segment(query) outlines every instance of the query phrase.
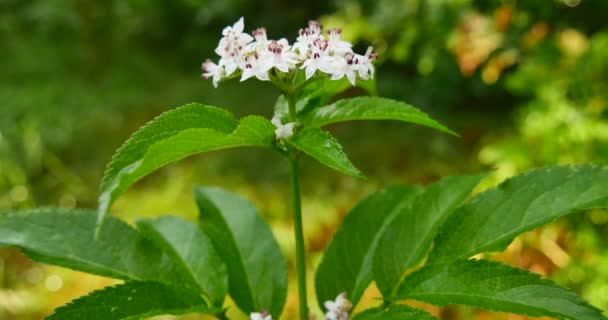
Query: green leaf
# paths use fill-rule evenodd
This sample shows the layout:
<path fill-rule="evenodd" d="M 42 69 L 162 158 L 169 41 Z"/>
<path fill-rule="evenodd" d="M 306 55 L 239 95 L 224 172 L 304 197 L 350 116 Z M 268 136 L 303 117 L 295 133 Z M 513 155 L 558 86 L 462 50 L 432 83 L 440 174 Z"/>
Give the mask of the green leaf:
<path fill-rule="evenodd" d="M 121 193 L 138 180 L 155 170 L 163 166 L 193 154 L 214 150 L 234 147 L 251 146 L 272 147 L 275 141 L 274 126 L 264 118 L 256 116 L 249 116 L 237 122 L 229 112 L 215 107 L 205 106 L 198 104 L 190 104 L 162 114 L 135 133 L 115 154 L 107 169 L 102 182 L 98 211 L 99 219 L 99 224 L 101 224 L 110 206 Z"/>
<path fill-rule="evenodd" d="M 304 114 L 314 109 L 325 105 L 331 101 L 336 96 L 353 87 L 347 79 L 343 78 L 339 80 L 332 80 L 326 77 L 324 77 L 313 81 L 306 85 L 296 99 L 296 110 L 297 114 Z M 285 123 L 288 117 L 288 101 L 282 94 L 277 100 L 275 104 L 275 115 L 279 117 Z M 372 95 L 377 95 L 376 84 L 375 78 L 363 81 L 357 81 L 357 87 L 362 88 Z"/>
<path fill-rule="evenodd" d="M 533 170 L 510 179 L 496 187 L 478 195 L 472 200 L 455 211 L 444 224 L 435 242 L 435 248 L 430 257 L 432 262 L 444 262 L 468 257 L 483 252 L 502 251 L 518 235 L 548 223 L 561 216 L 577 211 L 603 207 L 608 207 L 608 168 L 592 165 L 576 165 L 550 167 Z"/>
<path fill-rule="evenodd" d="M 340 100 L 332 104 L 319 108 L 313 110 L 305 116 L 303 123 L 308 126 L 323 126 L 332 123 L 355 120 L 395 120 L 413 123 L 436 129 L 451 134 L 458 135 L 447 128 L 429 117 L 423 112 L 408 104 L 401 102 L 389 99 L 377 97 L 358 97 L 349 99 Z"/>
<path fill-rule="evenodd" d="M 420 190 L 416 187 L 401 186 L 388 188 L 370 195 L 355 206 L 344 219 L 326 250 L 316 273 L 315 284 L 319 304 L 322 308 L 325 301 L 334 300 L 339 294 L 345 291 L 347 298 L 356 306 L 364 291 L 369 285 L 373 279 L 372 266 L 373 256 L 377 249 L 378 241 L 388 222 L 403 211 Z"/>
<path fill-rule="evenodd" d="M 179 278 L 167 256 L 162 253 L 154 244 L 125 223 L 115 218 L 109 218 L 97 238 L 94 238 L 96 218 L 95 212 L 90 210 L 75 210 L 55 208 L 44 208 L 0 215 L 0 246 L 17 246 L 33 259 L 41 262 L 113 278 L 129 280 L 152 280 L 167 283 L 178 282 Z"/>
<path fill-rule="evenodd" d="M 228 290 L 228 279 L 226 267 L 224 263 L 216 252 L 209 238 L 195 225 L 178 217 L 170 216 L 166 216 L 153 220 L 148 219 L 138 221 L 137 225 L 143 235 L 155 242 L 158 247 L 162 248 L 174 264 L 186 283 L 196 286 L 199 292 L 206 294 L 212 305 L 221 307 Z"/>
<path fill-rule="evenodd" d="M 200 226 L 213 242 L 218 253 L 227 265 L 229 276 L 229 291 L 232 298 L 240 309 L 248 314 L 262 310 L 268 310 L 274 319 L 278 319 L 285 303 L 287 290 L 287 269 L 285 260 L 268 224 L 261 218 L 253 205 L 244 199 L 232 193 L 213 187 L 196 187 L 194 191 L 196 200 L 200 211 Z"/>
<path fill-rule="evenodd" d="M 342 147 L 336 139 L 328 133 L 316 127 L 309 127 L 297 132 L 291 140 L 286 140 L 286 142 L 299 149 L 317 160 L 323 164 L 329 167 L 347 175 L 359 178 L 364 178 L 363 174 L 348 160 L 347 155 L 343 152 Z"/>
<path fill-rule="evenodd" d="M 45 319 L 50 320 L 107 320 L 142 319 L 160 315 L 169 314 L 176 315 L 194 312 L 213 314 L 221 313 L 221 310 L 211 309 L 206 306 L 204 301 L 198 294 L 187 289 L 169 286 L 153 282 L 143 282 L 134 281 L 96 291 L 88 295 L 77 299 L 55 310 L 54 314 Z"/>
<path fill-rule="evenodd" d="M 606 319 L 599 310 L 589 305 L 574 293 L 532 273 L 499 263 L 482 260 L 455 261 L 445 264 L 429 265 L 413 273 L 407 277 L 398 291 L 397 299 L 414 299 L 441 306 L 449 304 L 461 304 L 479 307 L 492 310 L 534 316 L 546 316 L 579 320 L 595 320 Z"/>
<path fill-rule="evenodd" d="M 399 283 L 405 271 L 419 263 L 428 253 L 433 239 L 436 235 L 440 226 L 444 223 L 446 219 L 467 197 L 484 176 L 478 175 L 476 176 L 457 176 L 445 178 L 438 182 L 424 187 L 396 217 L 388 223 L 385 231 L 381 236 L 378 243 L 373 262 L 374 280 L 384 296 L 389 296 Z M 368 214 L 376 214 L 372 212 Z"/>
<path fill-rule="evenodd" d="M 406 305 L 391 305 L 388 309 L 380 308 L 376 308 L 368 309 L 356 315 L 352 320 L 437 320 L 437 319 L 423 310 L 410 307 Z"/>

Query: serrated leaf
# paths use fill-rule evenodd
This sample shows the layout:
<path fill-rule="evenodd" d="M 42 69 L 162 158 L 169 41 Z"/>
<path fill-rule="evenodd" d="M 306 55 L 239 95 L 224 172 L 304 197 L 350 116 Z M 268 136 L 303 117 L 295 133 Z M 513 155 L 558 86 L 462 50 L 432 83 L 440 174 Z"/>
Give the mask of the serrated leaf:
<path fill-rule="evenodd" d="M 297 98 L 296 109 L 296 114 L 304 114 L 314 109 L 325 105 L 331 101 L 336 96 L 353 87 L 351 83 L 345 78 L 338 80 L 332 80 L 323 76 L 323 78 L 313 81 L 305 86 Z M 274 114 L 280 118 L 283 122 L 287 122 L 288 114 L 288 101 L 282 94 L 275 103 Z M 373 95 L 377 94 L 375 79 L 357 81 L 356 86 L 366 90 L 369 94 Z"/>
<path fill-rule="evenodd" d="M 266 119 L 256 116 L 251 116 L 244 118 L 239 122 L 228 112 L 219 108 L 194 104 L 190 104 L 164 113 L 136 132 L 117 152 L 108 166 L 102 182 L 98 211 L 100 225 L 110 206 L 121 193 L 138 180 L 155 170 L 163 166 L 193 154 L 214 150 L 234 147 L 251 146 L 272 147 L 275 141 L 274 126 Z"/>
<path fill-rule="evenodd" d="M 172 261 L 185 283 L 192 285 L 207 296 L 213 306 L 221 307 L 228 290 L 228 279 L 226 267 L 214 248 L 210 240 L 198 227 L 187 221 L 175 216 L 165 216 L 154 220 L 148 219 L 138 221 L 137 225 L 143 235 L 154 241 L 156 245 L 162 249 Z"/>
<path fill-rule="evenodd" d="M 467 197 L 484 176 L 478 175 L 476 176 L 459 176 L 447 177 L 437 182 L 424 187 L 396 217 L 390 221 L 380 237 L 374 257 L 373 265 L 374 279 L 378 287 L 384 296 L 389 296 L 398 285 L 405 271 L 419 263 L 428 253 L 433 239 L 436 235 L 440 226 L 444 223 L 446 219 Z M 368 214 L 375 214 L 373 211 Z"/>
<path fill-rule="evenodd" d="M 96 224 L 96 215 L 94 211 L 56 208 L 44 208 L 4 214 L 0 215 L 0 245 L 18 247 L 35 260 L 45 263 L 73 269 L 108 277 L 127 280 L 152 280 L 167 283 L 178 282 L 179 278 L 168 258 L 151 242 L 125 223 L 115 218 L 109 218 L 98 237 L 94 239 L 94 232 Z"/>
<path fill-rule="evenodd" d="M 356 306 L 364 291 L 369 285 L 373 279 L 372 266 L 373 256 L 377 248 L 379 238 L 384 231 L 388 222 L 401 212 L 417 194 L 420 189 L 416 187 L 400 186 L 385 189 L 370 195 L 356 205 L 346 216 L 326 249 L 315 276 L 315 285 L 319 304 L 323 309 L 324 301 L 333 300 L 341 293 L 345 291 L 347 298 Z"/>
<path fill-rule="evenodd" d="M 546 316 L 579 320 L 595 320 L 606 319 L 599 310 L 589 305 L 574 293 L 557 285 L 550 280 L 542 279 L 537 275 L 523 270 L 514 268 L 500 263 L 483 260 L 463 260 L 443 264 L 429 265 L 413 273 L 407 277 L 398 291 L 397 299 L 414 299 L 441 306 L 449 304 L 461 304 L 479 307 L 492 310 L 534 316 Z"/>
<path fill-rule="evenodd" d="M 363 174 L 349 161 L 341 146 L 337 140 L 330 134 L 316 127 L 309 127 L 297 132 L 292 139 L 286 141 L 286 142 L 314 158 L 323 164 L 331 168 L 347 175 L 359 178 L 364 178 Z"/>
<path fill-rule="evenodd" d="M 200 211 L 200 226 L 213 242 L 219 254 L 227 265 L 229 276 L 229 291 L 232 298 L 240 309 L 247 314 L 264 310 L 269 311 L 273 318 L 278 319 L 285 303 L 287 290 L 287 269 L 285 260 L 268 224 L 261 218 L 252 204 L 235 194 L 213 187 L 196 187 L 194 191 L 196 200 Z"/>
<path fill-rule="evenodd" d="M 437 319 L 425 311 L 420 309 L 415 308 L 405 305 L 397 305 L 395 304 L 385 309 L 383 308 L 376 308 L 368 309 L 356 315 L 352 320 L 437 320 Z"/>
<path fill-rule="evenodd" d="M 196 293 L 183 288 L 173 287 L 154 282 L 143 282 L 133 281 L 95 291 L 88 295 L 77 299 L 64 306 L 57 308 L 51 316 L 46 317 L 47 320 L 108 320 L 143 319 L 159 315 L 169 314 L 176 315 L 195 312 L 214 314 L 222 311 L 205 306 L 204 300 Z"/>
<path fill-rule="evenodd" d="M 455 211 L 442 227 L 435 241 L 435 247 L 430 258 L 432 262 L 444 262 L 461 258 L 467 258 L 478 253 L 503 250 L 516 236 L 548 223 L 561 216 L 577 211 L 603 207 L 608 207 L 608 168 L 592 165 L 575 165 L 550 167 L 533 170 L 510 179 L 496 187 L 478 195 L 472 200 Z"/>
<path fill-rule="evenodd" d="M 322 126 L 333 123 L 346 121 L 359 120 L 395 120 L 413 123 L 436 129 L 451 134 L 458 135 L 446 127 L 432 119 L 425 113 L 410 105 L 399 101 L 377 97 L 359 97 L 355 98 L 339 100 L 332 104 L 323 107 L 317 108 L 306 114 L 303 121 L 304 125 L 311 126 Z"/>

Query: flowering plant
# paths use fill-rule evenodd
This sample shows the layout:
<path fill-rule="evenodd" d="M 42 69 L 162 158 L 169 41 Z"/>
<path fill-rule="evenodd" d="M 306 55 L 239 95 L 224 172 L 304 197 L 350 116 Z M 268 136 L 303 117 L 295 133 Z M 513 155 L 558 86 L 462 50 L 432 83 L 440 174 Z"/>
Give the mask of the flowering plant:
<path fill-rule="evenodd" d="M 232 147 L 255 146 L 278 152 L 290 163 L 300 320 L 310 319 L 298 168 L 299 158 L 304 154 L 337 171 L 357 178 L 364 175 L 351 163 L 335 138 L 320 127 L 333 123 L 356 120 L 395 120 L 418 124 L 454 135 L 452 131 L 406 103 L 372 96 L 335 100 L 339 94 L 354 84 L 368 89 L 373 95 L 374 53 L 371 47 L 363 56 L 353 52 L 351 44 L 340 39 L 340 29 L 332 29 L 324 33 L 321 24 L 311 21 L 291 46 L 286 39 L 268 40 L 263 27 L 250 34 L 244 33 L 243 18 L 224 30 L 216 52 L 220 57 L 217 64 L 208 59 L 203 65 L 203 78 L 212 79 L 214 86 L 231 78 L 268 80 L 281 91 L 272 120 L 254 115 L 239 120 L 223 109 L 194 103 L 166 112 L 139 130 L 116 152 L 103 177 L 97 211 L 48 208 L 15 212 L 0 216 L 0 244 L 20 247 L 29 257 L 44 262 L 126 281 L 122 284 L 96 291 L 56 310 L 48 319 L 132 319 L 164 314 L 203 313 L 228 320 L 224 303 L 228 294 L 240 310 L 252 320 L 279 319 L 287 296 L 287 270 L 285 260 L 267 223 L 247 200 L 216 187 L 194 187 L 194 196 L 200 213 L 197 225 L 174 216 L 137 220 L 135 228 L 107 214 L 113 202 L 133 183 L 161 167 L 193 154 Z M 409 319 L 435 319 L 430 313 L 398 302 L 413 299 L 436 305 L 461 304 L 519 314 L 581 320 L 607 319 L 603 314 L 570 291 L 529 272 L 486 259 L 468 259 L 486 252 L 501 251 L 517 236 L 571 212 L 608 206 L 608 168 L 585 164 L 537 169 L 513 178 L 466 201 L 485 175 L 447 177 L 426 186 L 393 186 L 371 194 L 352 209 L 332 239 L 315 274 L 316 297 L 327 320 L 349 320 L 367 287 L 374 281 L 382 297 L 381 305 L 354 314 L 356 320 Z"/>

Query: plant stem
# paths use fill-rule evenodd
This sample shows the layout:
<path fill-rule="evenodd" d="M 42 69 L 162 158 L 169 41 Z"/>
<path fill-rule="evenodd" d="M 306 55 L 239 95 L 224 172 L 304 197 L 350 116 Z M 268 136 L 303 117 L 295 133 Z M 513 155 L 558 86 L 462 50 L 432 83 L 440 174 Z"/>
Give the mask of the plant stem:
<path fill-rule="evenodd" d="M 308 308 L 306 282 L 306 271 L 305 254 L 303 230 L 301 207 L 301 199 L 299 178 L 298 169 L 298 162 L 295 156 L 290 159 L 291 176 L 293 197 L 293 204 L 294 222 L 296 246 L 296 263 L 299 294 L 299 306 L 300 320 L 308 320 Z"/>
<path fill-rule="evenodd" d="M 306 264 L 302 217 L 301 206 L 301 195 L 299 178 L 297 154 L 294 149 L 289 152 L 289 158 L 293 199 L 293 215 L 295 232 L 296 252 L 296 264 L 298 284 L 299 308 L 300 320 L 308 320 L 309 313 L 307 299 Z M 296 98 L 294 90 L 286 94 L 288 100 L 289 112 L 289 122 L 296 122 Z"/>

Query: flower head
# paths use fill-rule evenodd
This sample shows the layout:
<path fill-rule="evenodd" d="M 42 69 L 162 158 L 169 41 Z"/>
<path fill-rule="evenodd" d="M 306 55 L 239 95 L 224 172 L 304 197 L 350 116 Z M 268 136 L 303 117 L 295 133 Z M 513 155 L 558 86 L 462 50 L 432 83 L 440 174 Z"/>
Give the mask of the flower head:
<path fill-rule="evenodd" d="M 255 312 L 250 314 L 250 320 L 272 320 L 272 316 L 266 311 L 262 311 L 260 312 Z"/>
<path fill-rule="evenodd" d="M 348 320 L 350 310 L 352 309 L 352 305 L 350 301 L 346 299 L 346 293 L 341 293 L 337 296 L 335 301 L 326 301 L 324 304 L 327 310 L 325 317 L 326 320 Z"/>
<path fill-rule="evenodd" d="M 322 24 L 315 21 L 309 21 L 308 26 L 299 30 L 296 40 L 291 46 L 287 39 L 273 40 L 268 38 L 266 29 L 262 27 L 255 29 L 250 35 L 244 32 L 244 19 L 240 18 L 236 23 L 223 29 L 221 38 L 215 51 L 220 58 L 217 64 L 207 60 L 203 65 L 203 78 L 207 79 L 212 78 L 215 87 L 219 82 L 235 73 L 240 76 L 241 81 L 254 77 L 263 81 L 292 79 L 291 73 L 298 69 L 305 69 L 306 80 L 318 74 L 329 76 L 333 81 L 345 77 L 354 85 L 357 77 L 365 80 L 374 77 L 374 69 L 372 62 L 377 56 L 371 47 L 365 55 L 356 54 L 352 50 L 352 44 L 341 39 L 341 29 L 337 28 L 330 29 L 324 33 Z"/>

